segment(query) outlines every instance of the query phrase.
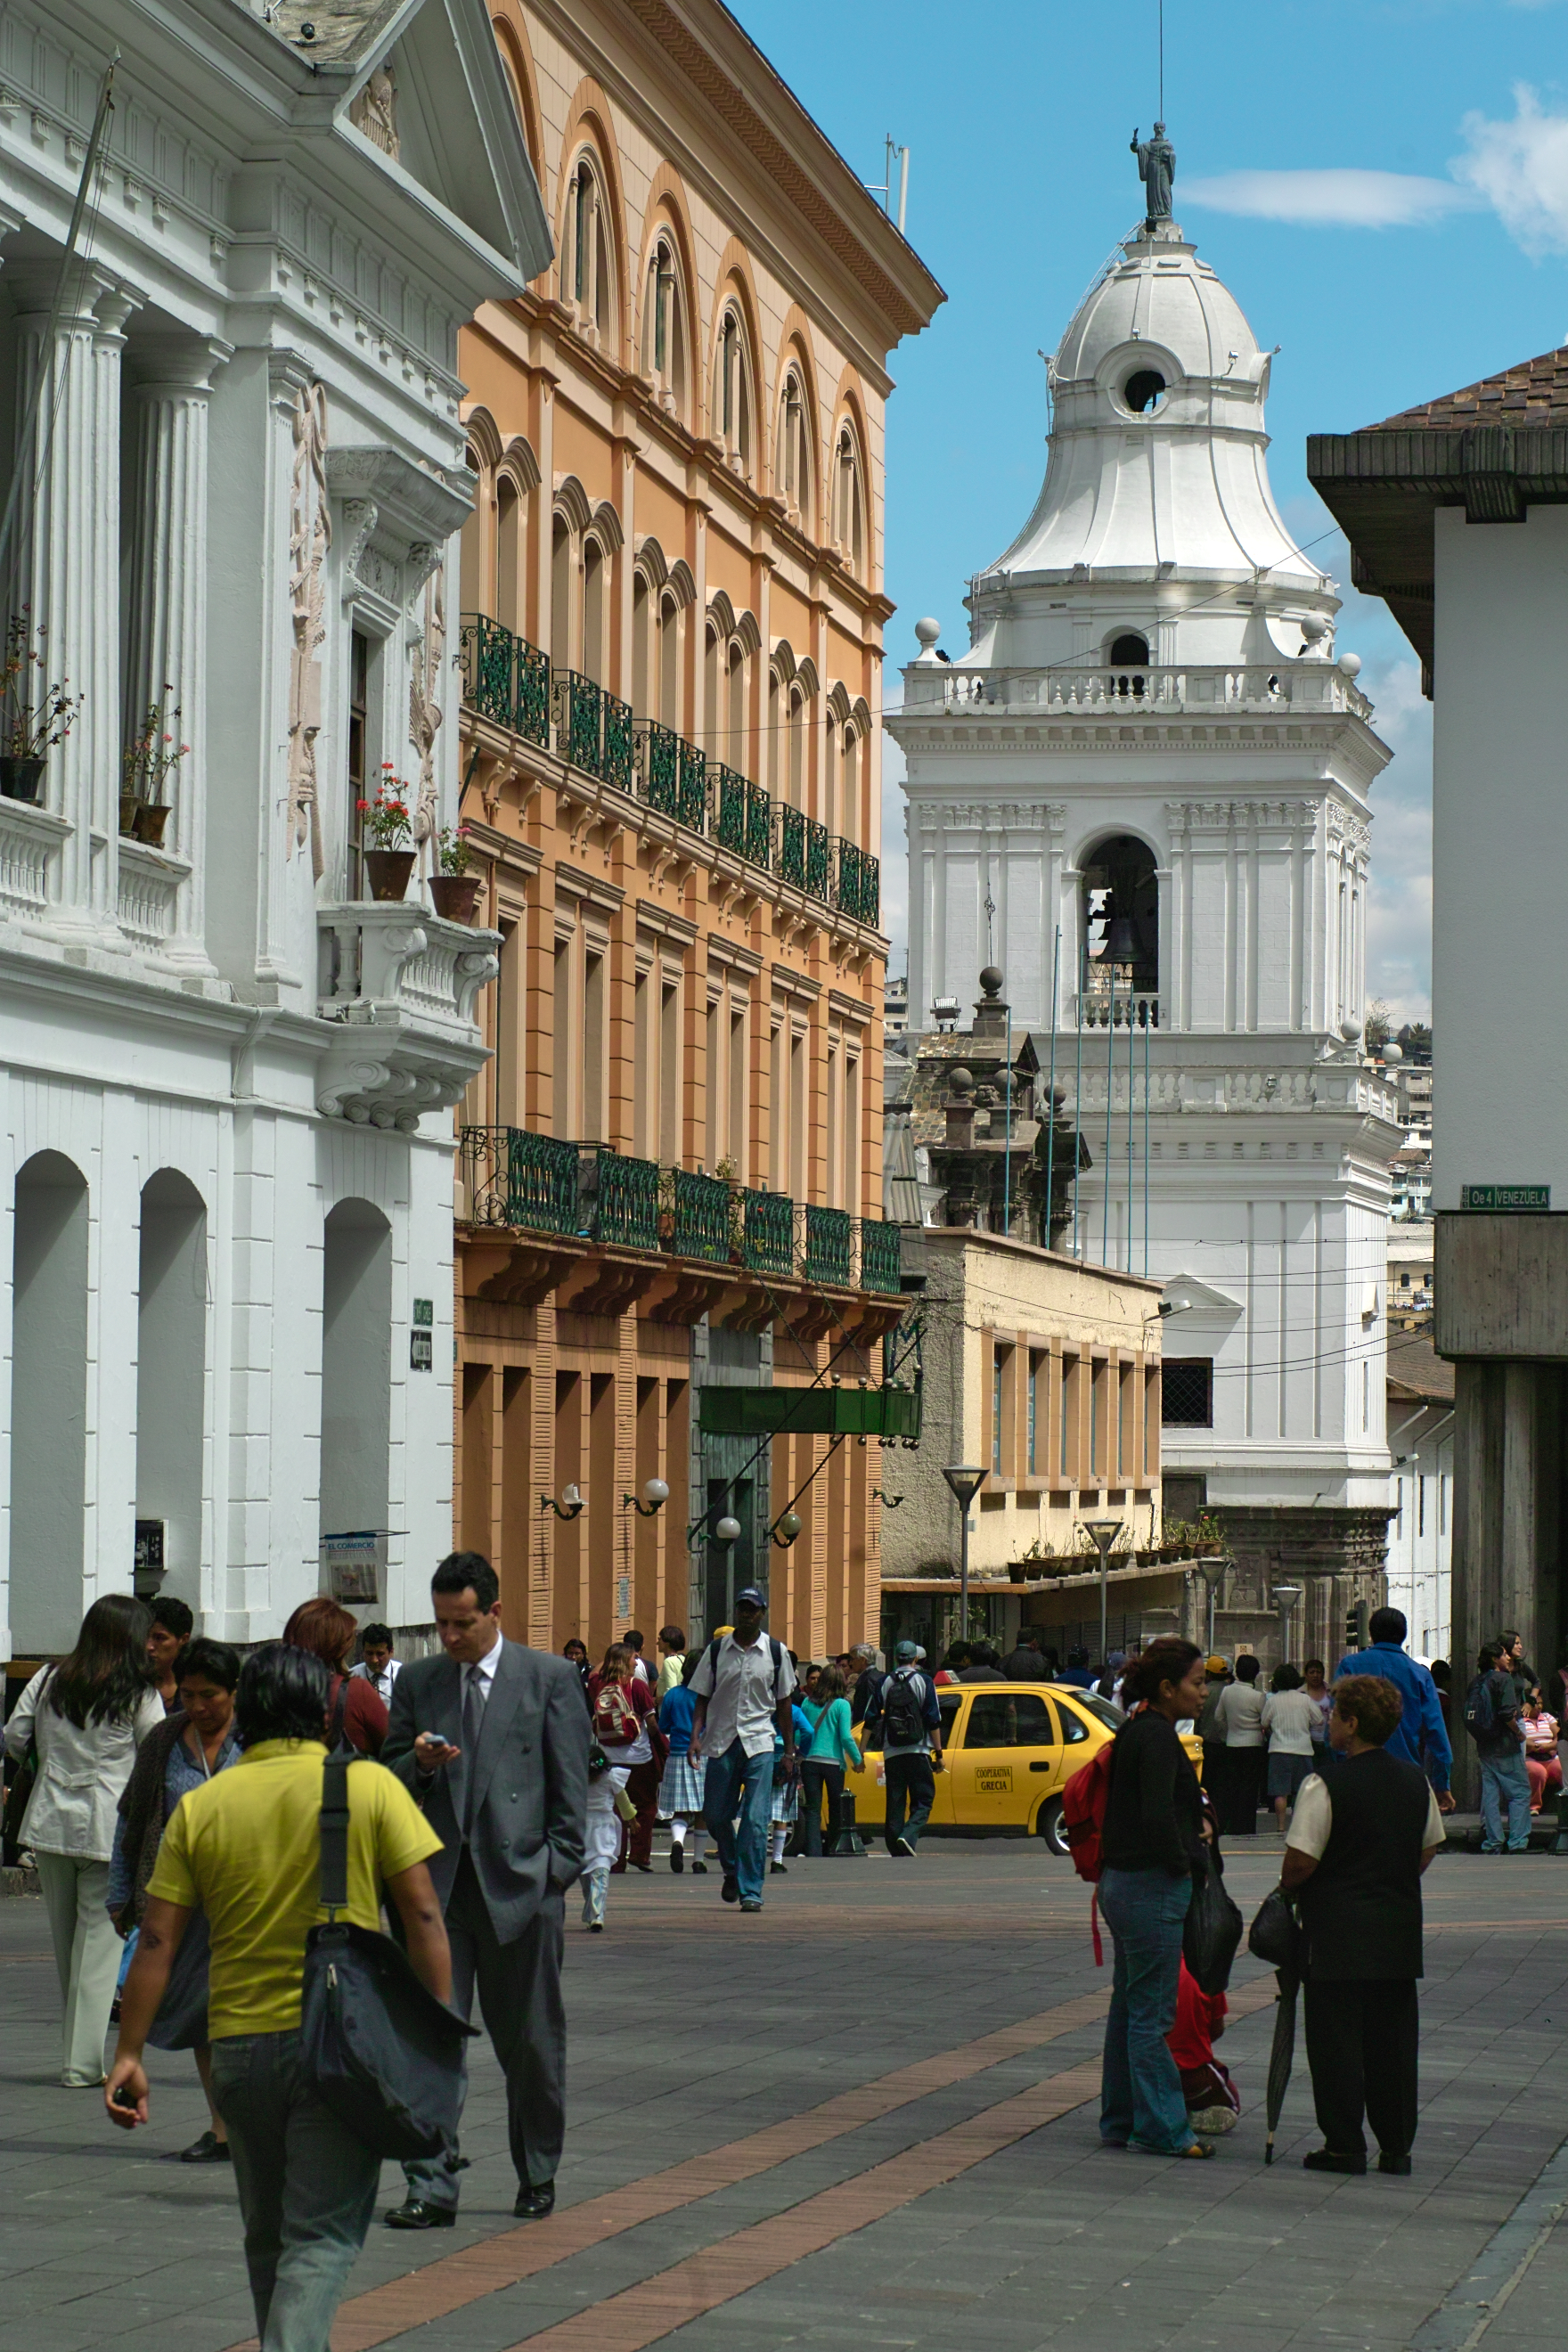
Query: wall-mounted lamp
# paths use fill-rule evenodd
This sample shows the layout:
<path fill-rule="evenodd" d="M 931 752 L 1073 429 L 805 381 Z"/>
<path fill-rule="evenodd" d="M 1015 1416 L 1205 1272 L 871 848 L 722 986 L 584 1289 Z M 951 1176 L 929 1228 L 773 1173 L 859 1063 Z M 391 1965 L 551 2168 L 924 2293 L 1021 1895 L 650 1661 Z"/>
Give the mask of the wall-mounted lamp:
<path fill-rule="evenodd" d="M 640 1517 L 648 1517 L 655 1516 L 668 1499 L 670 1489 L 666 1482 L 654 1476 L 645 1483 L 642 1501 L 629 1492 L 623 1496 L 623 1508 L 633 1507 Z"/>
<path fill-rule="evenodd" d="M 742 1531 L 741 1524 L 734 1517 L 727 1515 L 719 1519 L 713 1529 L 713 1539 L 721 1545 L 730 1545 L 739 1540 Z"/>
<path fill-rule="evenodd" d="M 1157 1308 L 1158 1317 L 1163 1319 L 1170 1315 L 1190 1311 L 1193 1305 L 1191 1297 L 1184 1292 L 1178 1292 L 1169 1298 L 1161 1300 Z"/>
<path fill-rule="evenodd" d="M 799 1516 L 792 1511 L 785 1511 L 770 1531 L 773 1543 L 779 1549 L 788 1549 L 799 1536 L 803 1523 Z"/>
<path fill-rule="evenodd" d="M 871 1489 L 871 1499 L 880 1500 L 886 1509 L 897 1509 L 905 1498 L 901 1496 L 894 1496 L 887 1495 L 881 1489 Z"/>
<path fill-rule="evenodd" d="M 575 1484 L 568 1484 L 563 1489 L 559 1502 L 551 1495 L 545 1494 L 541 1496 L 541 1513 L 552 1510 L 560 1519 L 572 1520 L 578 1517 L 585 1507 L 585 1502 Z"/>

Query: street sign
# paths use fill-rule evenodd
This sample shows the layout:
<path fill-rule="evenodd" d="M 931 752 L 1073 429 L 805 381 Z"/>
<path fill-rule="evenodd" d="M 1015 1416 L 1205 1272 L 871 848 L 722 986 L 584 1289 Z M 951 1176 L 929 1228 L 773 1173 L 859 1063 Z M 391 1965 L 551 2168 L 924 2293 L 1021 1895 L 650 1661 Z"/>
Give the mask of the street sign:
<path fill-rule="evenodd" d="M 1551 1209 L 1551 1189 L 1549 1185 L 1466 1185 L 1461 1186 L 1461 1210 L 1499 1213 L 1510 1212 L 1543 1212 Z"/>

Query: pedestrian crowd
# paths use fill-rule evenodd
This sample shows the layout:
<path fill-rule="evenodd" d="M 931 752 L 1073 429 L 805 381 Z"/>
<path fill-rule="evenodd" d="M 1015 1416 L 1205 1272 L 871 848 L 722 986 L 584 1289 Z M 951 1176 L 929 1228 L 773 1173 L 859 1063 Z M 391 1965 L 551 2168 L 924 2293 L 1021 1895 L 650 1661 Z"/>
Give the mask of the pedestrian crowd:
<path fill-rule="evenodd" d="M 652 1870 L 656 1826 L 667 1825 L 671 1872 L 720 1875 L 721 1901 L 753 1914 L 786 1862 L 862 1850 L 845 1780 L 878 1760 L 888 1855 L 911 1859 L 934 1807 L 945 1687 L 1038 1682 L 1075 1686 L 1116 1732 L 1068 1786 L 1068 1842 L 1113 1938 L 1100 2129 L 1107 2147 L 1204 2161 L 1240 2112 L 1238 2089 L 1216 2054 L 1239 1916 L 1226 1940 L 1223 1846 L 1271 1812 L 1282 1852 L 1280 1888 L 1253 1925 L 1253 1948 L 1280 1969 L 1280 2032 L 1303 1997 L 1306 2052 L 1323 2144 L 1303 2160 L 1315 2170 L 1365 2172 L 1369 2125 L 1384 2171 L 1408 2172 L 1415 2126 L 1422 1875 L 1442 1841 L 1458 1720 L 1476 1742 L 1486 1853 L 1523 1850 L 1532 1812 L 1563 1782 L 1558 1725 L 1514 1631 L 1484 1646 L 1464 1697 L 1409 1656 L 1398 1611 L 1373 1612 L 1368 1644 L 1336 1665 L 1229 1660 L 1169 1636 L 1092 1661 L 1028 1628 L 1005 1657 L 985 1639 L 956 1640 L 935 1666 L 914 1640 L 804 1662 L 768 1630 L 761 1590 L 735 1594 L 732 1622 L 691 1643 L 681 1625 L 626 1632 L 595 1659 L 575 1640 L 557 1657 L 505 1638 L 496 1572 L 471 1550 L 443 1559 L 431 1580 L 435 1652 L 399 1660 L 393 1631 L 317 1596 L 249 1655 L 196 1633 L 185 1603 L 108 1595 L 89 1608 L 69 1656 L 34 1674 L 5 1724 L 7 1836 L 35 1859 L 62 1988 L 61 2085 L 101 2092 L 111 2121 L 133 2130 L 151 2116 L 144 2049 L 191 2053 L 208 2107 L 207 2127 L 174 2160 L 233 2167 L 262 2352 L 325 2352 L 335 2309 L 373 2217 L 383 2154 L 402 2158 L 405 2189 L 384 2221 L 405 2232 L 453 2227 L 461 2191 L 462 2041 L 477 2006 L 504 2075 L 518 2221 L 549 2215 L 565 2129 L 563 1956 L 566 1895 L 578 1886 L 584 1928 L 602 1935 L 616 1875 Z M 326 2059 L 331 2027 L 327 1937 L 332 1953 L 386 1947 L 375 1983 L 400 1981 L 451 2026 L 445 2097 L 416 2124 L 402 2091 L 400 2138 L 348 2109 Z M 397 2003 L 385 1995 L 395 2074 Z"/>

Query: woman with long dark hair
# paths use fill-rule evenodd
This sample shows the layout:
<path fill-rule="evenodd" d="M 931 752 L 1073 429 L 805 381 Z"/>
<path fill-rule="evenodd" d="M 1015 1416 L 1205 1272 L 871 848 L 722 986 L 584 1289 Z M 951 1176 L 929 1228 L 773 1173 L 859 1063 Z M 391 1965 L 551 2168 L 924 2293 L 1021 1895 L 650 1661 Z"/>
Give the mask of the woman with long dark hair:
<path fill-rule="evenodd" d="M 378 1759 L 390 1724 L 387 1706 L 366 1679 L 348 1676 L 348 1660 L 358 1635 L 358 1624 L 350 1612 L 326 1596 L 316 1596 L 295 1609 L 285 1626 L 282 1638 L 287 1645 L 301 1649 L 319 1658 L 331 1675 L 329 1718 L 336 1727 L 341 1697 L 342 1736 L 358 1753 Z"/>
<path fill-rule="evenodd" d="M 5 1748 L 14 1759 L 36 1749 L 37 1779 L 22 1825 L 21 1839 L 36 1854 L 60 1982 L 64 2012 L 61 2081 L 65 2087 L 97 2088 L 104 2081 L 104 2047 L 121 1957 L 120 1937 L 105 1906 L 118 1805 L 142 1741 L 164 1717 L 146 1653 L 152 1617 L 143 1603 L 129 1595 L 107 1595 L 87 1611 L 73 1652 L 58 1666 L 46 1666 L 28 1683 L 5 1727 Z"/>

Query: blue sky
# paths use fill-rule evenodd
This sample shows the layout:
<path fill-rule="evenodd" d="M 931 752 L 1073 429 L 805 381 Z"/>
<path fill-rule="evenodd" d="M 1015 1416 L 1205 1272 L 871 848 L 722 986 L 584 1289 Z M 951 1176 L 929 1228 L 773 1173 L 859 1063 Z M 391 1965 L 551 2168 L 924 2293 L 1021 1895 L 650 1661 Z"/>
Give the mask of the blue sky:
<path fill-rule="evenodd" d="M 1307 433 L 1349 430 L 1554 346 L 1568 336 L 1568 9 L 1494 0 L 1166 0 L 1165 114 L 1178 157 L 1175 215 L 1239 299 L 1261 343 L 1280 345 L 1268 404 L 1274 492 L 1301 542 L 1331 528 L 1304 475 Z M 913 619 L 936 614 L 952 646 L 963 645 L 963 582 L 1005 547 L 1031 506 L 1045 462 L 1043 365 L 1084 289 L 1142 206 L 1128 139 L 1157 113 L 1156 0 L 1070 8 L 1056 0 L 975 0 L 966 10 L 903 0 L 731 0 L 740 19 L 867 182 L 880 181 L 887 131 L 910 146 L 909 236 L 950 296 L 930 329 L 893 355 L 898 388 L 889 408 L 887 588 L 900 608 L 887 633 L 891 665 L 913 656 Z M 1338 534 L 1313 550 L 1347 594 L 1339 643 L 1362 653 L 1380 729 L 1397 754 L 1375 790 L 1371 986 L 1404 1014 L 1425 1014 L 1429 989 L 1430 718 L 1408 649 L 1381 604 L 1353 597 Z M 889 742 L 885 847 L 895 971 L 903 967 L 902 799 Z"/>

